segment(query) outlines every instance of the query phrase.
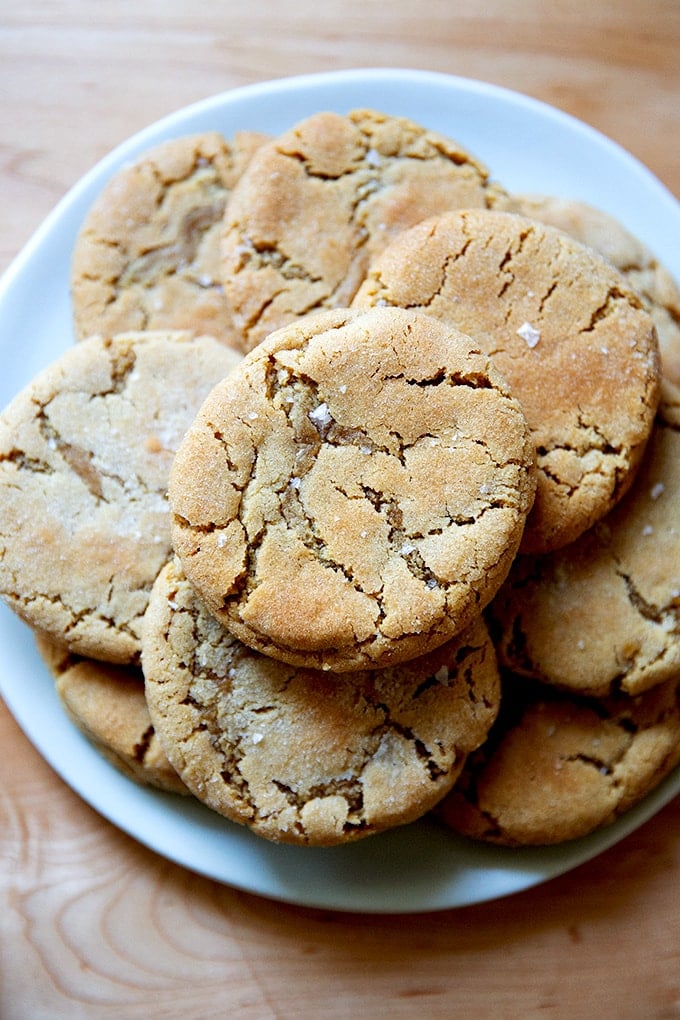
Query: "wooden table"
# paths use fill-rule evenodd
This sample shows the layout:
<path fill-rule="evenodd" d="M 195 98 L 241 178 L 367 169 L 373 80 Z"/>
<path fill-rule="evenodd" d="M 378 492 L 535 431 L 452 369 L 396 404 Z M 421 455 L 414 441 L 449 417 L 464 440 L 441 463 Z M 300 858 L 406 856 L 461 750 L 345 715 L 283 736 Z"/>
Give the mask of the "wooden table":
<path fill-rule="evenodd" d="M 475 1017 L 680 1018 L 680 799 L 617 846 L 562 878 L 501 901 L 409 918 L 332 913 L 281 905 L 196 877 L 138 845 L 90 810 L 44 763 L 2 705 L 0 712 L 0 1014 L 4 1019 L 126 1017 Z M 119 1 L 105 5 L 79 0 L 24 0 L 20 5 L 5 1 L 0 7 L 0 270 L 4 268 L 63 193 L 98 159 L 128 135 L 179 106 L 235 86 L 299 72 L 372 65 L 429 68 L 494 82 L 546 100 L 601 129 L 644 161 L 678 197 L 680 193 L 680 4 L 675 0 L 573 0 L 558 5 L 541 0 L 423 1 L 328 0 L 322 5 L 296 0 Z"/>

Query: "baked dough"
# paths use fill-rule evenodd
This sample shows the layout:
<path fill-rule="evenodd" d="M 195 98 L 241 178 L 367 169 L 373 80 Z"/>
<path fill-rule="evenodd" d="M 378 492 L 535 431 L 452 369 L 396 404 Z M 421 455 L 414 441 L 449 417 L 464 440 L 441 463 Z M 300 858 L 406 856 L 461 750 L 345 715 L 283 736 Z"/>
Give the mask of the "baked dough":
<path fill-rule="evenodd" d="M 240 361 L 241 355 L 210 337 L 194 338 L 183 332 L 133 332 L 110 338 L 92 337 L 66 350 L 13 399 L 0 418 L 0 597 L 31 626 L 81 655 L 120 663 L 137 662 L 140 649 L 140 625 L 152 583 L 171 551 L 167 482 L 175 451 L 209 389 Z"/>
<path fill-rule="evenodd" d="M 631 489 L 613 511 L 571 545 L 546 556 L 520 556 L 514 561 L 509 576 L 488 610 L 500 661 L 514 671 L 574 692 L 601 696 L 619 689 L 634 695 L 680 673 L 680 400 L 674 402 L 663 401 L 641 466 Z"/>
<path fill-rule="evenodd" d="M 515 196 L 519 212 L 563 230 L 581 242 L 595 249 L 626 277 L 632 289 L 637 292 L 654 321 L 658 335 L 663 375 L 680 386 L 680 287 L 650 249 L 631 233 L 614 217 L 597 208 L 578 200 L 547 195 L 532 194 Z"/>
<path fill-rule="evenodd" d="M 419 818 L 451 788 L 468 754 L 483 741 L 498 711 L 499 681 L 493 648 L 480 618 L 457 640 L 422 658 L 391 669 L 338 676 L 292 667 L 253 652 L 238 641 L 202 606 L 177 564 L 171 561 L 161 572 L 152 592 L 144 626 L 143 651 L 146 696 L 154 727 L 173 766 L 196 797 L 217 812 L 275 842 L 322 846 L 349 842 Z"/>
<path fill-rule="evenodd" d="M 378 308 L 367 311 L 328 310 L 281 328 L 251 352 L 209 396 L 177 452 L 169 481 L 173 544 L 188 577 L 209 609 L 244 643 L 261 652 L 296 665 L 341 671 L 386 666 L 424 653 L 452 637 L 473 619 L 498 589 L 518 547 L 534 491 L 533 449 L 522 411 L 488 360 L 471 339 L 421 313 Z"/>
<path fill-rule="evenodd" d="M 154 731 L 147 707 L 141 670 L 130 666 L 122 666 L 79 657 L 49 639 L 38 636 L 36 642 L 39 651 L 55 680 L 55 687 L 62 706 L 68 717 L 103 757 L 124 775 L 141 785 L 153 787 L 168 792 L 189 795 L 188 791 L 169 762 Z"/>
<path fill-rule="evenodd" d="M 457 143 L 410 120 L 360 108 L 345 115 L 320 111 L 260 148 L 230 196 L 226 212 L 223 251 L 223 282 L 247 351 L 270 332 L 301 315 L 322 308 L 347 306 L 364 275 L 371 258 L 402 230 L 439 210 L 464 207 L 513 206 L 503 187 L 491 181 L 485 167 Z"/>
<path fill-rule="evenodd" d="M 630 484 L 650 432 L 658 401 L 660 375 L 658 345 L 653 321 L 623 277 L 600 256 L 558 230 L 516 214 L 489 210 L 468 210 L 445 213 L 407 230 L 376 258 L 353 303 L 353 307 L 398 306 L 426 312 L 474 337 L 503 375 L 522 406 L 534 436 L 539 471 L 535 505 L 529 519 L 522 546 L 524 552 L 545 552 L 573 541 L 616 503 Z"/>
<path fill-rule="evenodd" d="M 229 142 L 217 131 L 171 139 L 143 153 L 135 162 L 124 166 L 114 174 L 89 210 L 75 242 L 72 263 L 71 289 L 76 337 L 81 339 L 93 334 L 146 329 L 185 329 L 213 336 L 232 345 L 241 346 L 222 285 L 219 250 L 223 216 L 228 195 L 257 147 L 266 137 L 254 132 L 240 132 Z"/>
<path fill-rule="evenodd" d="M 469 760 L 454 789 L 436 808 L 437 816 L 457 833 L 487 842 L 510 846 L 551 845 L 580 837 L 612 823 L 654 789 L 680 761 L 680 677 L 676 677 L 634 698 L 622 695 L 600 700 L 553 695 L 539 684 L 522 690 L 521 681 L 503 678 L 501 713 L 485 745 Z"/>

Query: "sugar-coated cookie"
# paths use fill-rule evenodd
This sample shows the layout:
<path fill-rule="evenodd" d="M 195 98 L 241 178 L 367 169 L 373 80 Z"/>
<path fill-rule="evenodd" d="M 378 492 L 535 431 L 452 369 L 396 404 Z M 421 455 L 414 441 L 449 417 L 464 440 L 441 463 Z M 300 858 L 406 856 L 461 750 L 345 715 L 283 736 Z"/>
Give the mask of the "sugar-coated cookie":
<path fill-rule="evenodd" d="M 468 754 L 484 740 L 498 710 L 499 680 L 493 648 L 480 618 L 457 640 L 422 658 L 391 669 L 336 676 L 290 666 L 253 652 L 228 633 L 201 604 L 175 561 L 162 570 L 152 592 L 144 626 L 143 655 L 146 697 L 154 727 L 173 766 L 194 795 L 217 812 L 272 841 L 308 845 L 331 845 L 358 839 L 420 817 L 450 789 Z"/>
<path fill-rule="evenodd" d="M 595 249 L 624 274 L 632 288 L 638 293 L 654 321 L 658 334 L 663 374 L 680 386 L 680 288 L 667 270 L 644 243 L 632 234 L 614 217 L 597 208 L 578 200 L 548 195 L 531 194 L 514 196 L 518 204 L 518 210 L 528 216 L 562 229 L 581 242 Z"/>
<path fill-rule="evenodd" d="M 140 669 L 78 657 L 49 639 L 38 636 L 36 642 L 39 651 L 55 680 L 56 691 L 66 714 L 103 757 L 127 777 L 142 785 L 147 785 L 168 792 L 189 795 L 188 791 L 169 762 L 153 729 L 145 698 L 143 676 Z"/>
<path fill-rule="evenodd" d="M 656 787 L 680 761 L 680 675 L 633 698 L 624 695 L 600 700 L 557 695 L 538 685 L 522 692 L 510 688 L 522 683 L 511 678 L 503 678 L 500 714 L 487 742 L 468 761 L 454 788 L 435 809 L 438 817 L 457 833 L 487 842 L 511 846 L 549 845 L 580 837 L 611 823 Z"/>
<path fill-rule="evenodd" d="M 344 115 L 324 111 L 307 118 L 259 149 L 231 194 L 226 213 L 223 251 L 225 288 L 247 350 L 269 333 L 300 315 L 320 308 L 347 306 L 364 275 L 370 259 L 401 230 L 434 213 L 451 208 L 512 205 L 506 191 L 490 180 L 486 168 L 459 144 L 408 119 L 361 108 Z"/>
<path fill-rule="evenodd" d="M 539 471 L 535 504 L 527 525 L 522 547 L 525 552 L 544 552 L 570 543 L 612 507 L 630 484 L 652 426 L 658 401 L 660 368 L 657 339 L 652 319 L 622 276 L 601 257 L 559 230 L 512 213 L 489 210 L 468 210 L 443 213 L 404 232 L 376 258 L 352 305 L 358 308 L 380 305 L 421 309 L 472 336 L 493 360 L 524 409 L 535 443 Z"/>
<path fill-rule="evenodd" d="M 633 695 L 680 673 L 680 424 L 677 405 L 662 403 L 644 459 L 631 489 L 613 511 L 571 545 L 545 556 L 520 556 L 514 562 L 509 575 L 489 609 L 496 646 L 502 663 L 516 672 L 575 692 L 603 695 L 619 689 Z"/>
<path fill-rule="evenodd" d="M 177 452 L 169 484 L 174 547 L 189 578 L 210 610 L 246 645 L 292 664 L 340 671 L 385 666 L 428 652 L 460 631 L 489 601 L 505 577 L 518 546 L 535 489 L 533 449 L 523 412 L 488 359 L 470 338 L 425 315 L 400 309 L 375 308 L 365 312 L 330 309 L 281 328 L 246 356 L 234 372 L 211 392 Z"/>
<path fill-rule="evenodd" d="M 94 337 L 71 346 L 15 397 L 0 416 L 0 597 L 30 625 L 81 655 L 123 663 L 137 660 L 140 648 L 140 625 L 151 585 L 170 552 L 170 518 L 166 494 L 169 471 L 178 444 L 210 388 L 241 360 L 241 355 L 210 337 L 194 338 L 183 332 L 134 332 L 110 338 Z"/>
<path fill-rule="evenodd" d="M 225 342 L 240 345 L 222 285 L 219 248 L 225 204 L 229 194 L 252 155 L 266 137 L 253 132 L 240 132 L 231 142 L 215 131 L 173 139 L 159 144 L 116 172 L 89 210 L 74 245 L 71 287 L 76 337 L 143 329 L 185 329 L 212 335 Z"/>

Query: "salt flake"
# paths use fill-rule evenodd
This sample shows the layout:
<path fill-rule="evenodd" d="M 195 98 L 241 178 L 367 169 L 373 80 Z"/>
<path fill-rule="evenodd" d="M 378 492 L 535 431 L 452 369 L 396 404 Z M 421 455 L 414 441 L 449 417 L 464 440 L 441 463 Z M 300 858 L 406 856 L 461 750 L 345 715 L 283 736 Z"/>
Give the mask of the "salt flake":
<path fill-rule="evenodd" d="M 538 343 L 540 339 L 540 332 L 533 327 L 529 322 L 525 322 L 516 330 L 517 334 L 524 340 L 529 348 L 535 347 Z"/>
<path fill-rule="evenodd" d="M 315 408 L 309 411 L 308 417 L 318 430 L 328 426 L 332 422 L 332 418 L 328 406 L 324 401 Z"/>

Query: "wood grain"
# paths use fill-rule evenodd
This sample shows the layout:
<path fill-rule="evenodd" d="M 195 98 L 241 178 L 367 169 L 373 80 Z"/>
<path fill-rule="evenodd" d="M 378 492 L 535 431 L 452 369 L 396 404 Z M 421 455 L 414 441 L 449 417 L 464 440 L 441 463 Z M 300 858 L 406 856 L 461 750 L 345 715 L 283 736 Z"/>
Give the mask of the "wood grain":
<path fill-rule="evenodd" d="M 59 780 L 0 704 L 0 1014 L 3 1020 L 233 1016 L 256 1020 L 293 1017 L 562 1018 L 616 1017 L 622 1020 L 680 1017 L 680 799 L 600 858 L 534 890 L 492 903 L 411 918 L 356 916 L 284 906 L 220 886 L 163 860 L 104 821 Z M 86 0 L 28 0 L 0 5 L 0 269 L 4 269 L 65 191 L 99 158 L 130 134 L 187 103 L 241 84 L 303 72 L 375 65 L 434 69 L 490 81 L 548 101 L 594 125 L 637 155 L 680 197 L 680 4 L 675 0 L 571 0 L 490 0 L 486 2 L 329 0 L 322 6 L 298 0 L 236 2 L 173 0 L 94 5 Z"/>

